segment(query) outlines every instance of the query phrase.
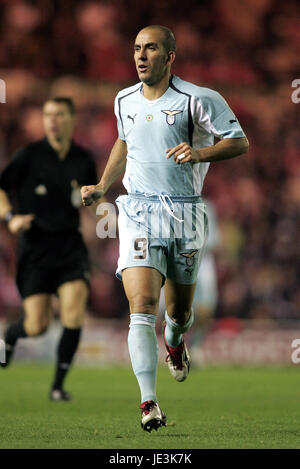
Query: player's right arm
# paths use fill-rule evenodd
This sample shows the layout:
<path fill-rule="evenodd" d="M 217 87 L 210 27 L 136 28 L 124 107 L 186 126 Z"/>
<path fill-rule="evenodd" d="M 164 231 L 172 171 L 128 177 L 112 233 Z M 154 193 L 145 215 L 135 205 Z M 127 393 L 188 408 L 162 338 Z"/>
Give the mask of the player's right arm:
<path fill-rule="evenodd" d="M 31 226 L 32 221 L 34 217 L 33 215 L 17 215 L 13 214 L 13 208 L 9 200 L 7 193 L 2 189 L 0 189 L 0 219 L 8 221 L 8 227 L 11 232 L 16 235 L 28 230 Z"/>
<path fill-rule="evenodd" d="M 100 181 L 97 185 L 85 186 L 81 186 L 81 194 L 83 205 L 88 206 L 92 204 L 101 198 L 107 191 L 111 185 L 124 171 L 126 166 L 127 146 L 126 142 L 118 138 L 115 142 L 112 149 L 104 171 Z"/>

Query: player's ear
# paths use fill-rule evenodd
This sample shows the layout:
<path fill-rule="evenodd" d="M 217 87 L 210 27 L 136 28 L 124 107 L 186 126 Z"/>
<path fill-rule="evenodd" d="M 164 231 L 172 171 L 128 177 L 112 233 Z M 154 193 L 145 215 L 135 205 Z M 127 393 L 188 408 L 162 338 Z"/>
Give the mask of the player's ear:
<path fill-rule="evenodd" d="M 169 51 L 171 52 L 168 52 L 166 62 L 165 64 L 167 65 L 168 64 L 172 64 L 174 62 L 175 58 L 175 53 L 173 51 Z"/>

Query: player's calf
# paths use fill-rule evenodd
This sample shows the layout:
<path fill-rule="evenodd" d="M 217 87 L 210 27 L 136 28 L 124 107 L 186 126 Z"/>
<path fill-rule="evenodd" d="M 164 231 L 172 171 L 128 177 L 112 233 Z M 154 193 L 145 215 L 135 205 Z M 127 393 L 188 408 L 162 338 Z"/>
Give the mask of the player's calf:
<path fill-rule="evenodd" d="M 167 350 L 168 354 L 166 358 L 166 361 L 168 365 L 169 370 L 172 376 L 179 382 L 184 381 L 187 377 L 189 373 L 190 367 L 190 357 L 187 348 L 183 339 L 181 343 L 177 347 L 172 347 L 167 344 L 165 337 L 165 322 L 163 325 L 163 335 L 165 346 Z"/>
<path fill-rule="evenodd" d="M 190 359 L 188 351 L 183 338 L 183 334 L 190 329 L 191 325 L 193 324 L 194 316 L 193 310 L 191 310 L 189 318 L 183 325 L 179 324 L 169 317 L 167 311 L 165 314 L 165 320 L 163 324 L 163 335 L 164 341 L 168 354 L 166 358 L 166 361 L 171 374 L 176 380 L 180 382 L 185 380 L 189 374 L 190 366 Z"/>

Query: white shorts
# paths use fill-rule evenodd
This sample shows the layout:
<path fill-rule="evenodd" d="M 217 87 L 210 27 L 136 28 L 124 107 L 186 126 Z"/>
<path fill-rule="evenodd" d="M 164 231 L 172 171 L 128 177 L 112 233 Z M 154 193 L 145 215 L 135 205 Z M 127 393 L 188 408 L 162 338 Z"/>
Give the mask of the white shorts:
<path fill-rule="evenodd" d="M 120 280 L 123 269 L 131 267 L 152 267 L 159 271 L 164 278 L 169 278 L 179 284 L 193 284 L 196 280 L 203 252 L 208 230 L 205 206 L 201 198 L 196 196 L 188 197 L 164 197 L 164 203 L 159 196 L 146 196 L 138 194 L 131 194 L 119 197 L 116 201 L 119 211 L 118 223 L 120 244 L 118 265 L 116 275 Z M 170 209 L 165 209 L 167 203 Z"/>

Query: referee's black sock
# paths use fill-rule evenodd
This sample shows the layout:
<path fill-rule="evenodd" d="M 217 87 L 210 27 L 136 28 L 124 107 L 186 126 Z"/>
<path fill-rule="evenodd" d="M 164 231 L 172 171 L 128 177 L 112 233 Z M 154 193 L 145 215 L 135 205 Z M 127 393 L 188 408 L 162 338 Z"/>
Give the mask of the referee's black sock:
<path fill-rule="evenodd" d="M 27 334 L 24 328 L 24 319 L 22 318 L 17 322 L 10 325 L 7 329 L 4 336 L 5 343 L 6 349 L 6 362 L 3 366 L 5 367 L 8 366 L 11 360 L 14 350 L 14 348 L 19 338 L 23 338 L 27 337 Z"/>
<path fill-rule="evenodd" d="M 58 345 L 57 354 L 57 360 L 56 371 L 54 381 L 52 386 L 52 390 L 58 390 L 62 389 L 64 380 L 69 369 L 74 356 L 79 344 L 81 331 L 81 328 L 77 329 L 70 329 L 65 327 Z"/>

